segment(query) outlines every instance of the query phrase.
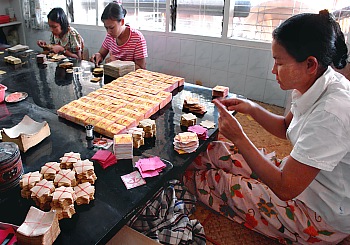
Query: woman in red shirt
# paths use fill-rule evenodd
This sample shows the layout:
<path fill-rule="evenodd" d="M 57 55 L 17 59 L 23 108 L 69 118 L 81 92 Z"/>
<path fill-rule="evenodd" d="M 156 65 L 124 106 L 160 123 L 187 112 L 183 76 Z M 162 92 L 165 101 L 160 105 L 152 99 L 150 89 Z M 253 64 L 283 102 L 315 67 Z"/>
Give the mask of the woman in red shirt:
<path fill-rule="evenodd" d="M 91 61 L 97 65 L 104 60 L 109 52 L 109 58 L 106 59 L 106 63 L 114 60 L 131 61 L 135 61 L 135 68 L 137 69 L 141 68 L 145 70 L 146 66 L 147 48 L 146 41 L 144 37 L 141 32 L 125 24 L 124 20 L 126 13 L 126 11 L 120 4 L 112 2 L 107 5 L 104 10 L 102 14 L 101 19 L 107 31 L 107 35 L 99 51 L 91 57 Z"/>

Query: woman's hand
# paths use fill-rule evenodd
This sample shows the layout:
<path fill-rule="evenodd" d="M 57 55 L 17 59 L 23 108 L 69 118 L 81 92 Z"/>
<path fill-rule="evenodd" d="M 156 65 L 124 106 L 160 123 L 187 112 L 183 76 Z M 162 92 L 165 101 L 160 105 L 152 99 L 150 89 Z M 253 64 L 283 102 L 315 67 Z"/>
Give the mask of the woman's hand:
<path fill-rule="evenodd" d="M 51 49 L 51 51 L 57 54 L 64 51 L 64 47 L 63 47 L 60 45 L 56 45 L 58 44 L 54 45 L 53 45 Z"/>
<path fill-rule="evenodd" d="M 228 139 L 233 143 L 236 143 L 237 141 L 246 137 L 243 131 L 242 127 L 235 117 L 228 111 L 226 107 L 220 100 L 214 98 L 213 102 L 216 106 L 218 110 L 220 115 L 218 121 L 219 130 L 221 134 Z"/>
<path fill-rule="evenodd" d="M 38 46 L 44 48 L 42 47 L 46 46 L 46 42 L 42 40 L 38 40 L 37 43 Z"/>
<path fill-rule="evenodd" d="M 231 99 L 224 99 L 220 100 L 221 103 L 227 110 L 232 111 L 236 111 L 245 114 L 250 114 L 251 110 L 255 107 L 255 103 L 251 101 L 246 99 L 233 98 Z"/>
<path fill-rule="evenodd" d="M 111 55 L 107 58 L 106 59 L 105 63 L 106 62 L 107 63 L 117 60 L 117 58 L 115 56 Z"/>
<path fill-rule="evenodd" d="M 91 63 L 92 62 L 97 66 L 103 61 L 103 57 L 102 57 L 101 53 L 98 52 L 94 54 L 93 55 L 90 59 Z"/>

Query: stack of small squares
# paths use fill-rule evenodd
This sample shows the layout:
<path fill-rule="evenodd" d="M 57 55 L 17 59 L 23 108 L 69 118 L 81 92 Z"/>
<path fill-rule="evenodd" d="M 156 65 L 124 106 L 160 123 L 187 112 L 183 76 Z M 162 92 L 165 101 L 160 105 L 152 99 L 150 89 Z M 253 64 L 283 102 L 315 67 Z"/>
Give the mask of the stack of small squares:
<path fill-rule="evenodd" d="M 145 158 L 138 160 L 135 164 L 135 165 L 139 170 L 140 173 L 143 179 L 144 178 L 158 176 L 162 169 L 166 167 L 165 163 L 158 157 L 156 155 L 155 157 Z"/>
<path fill-rule="evenodd" d="M 144 133 L 144 138 L 151 138 L 156 136 L 156 125 L 155 120 L 149 119 L 143 119 L 145 120 L 141 120 L 138 125 L 139 128 L 143 128 Z"/>
<path fill-rule="evenodd" d="M 74 190 L 77 198 L 76 201 L 77 205 L 88 204 L 89 204 L 91 200 L 94 200 L 95 187 L 88 182 L 84 182 L 86 183 L 82 183 L 74 187 Z"/>
<path fill-rule="evenodd" d="M 122 159 L 132 159 L 133 157 L 133 139 L 131 134 L 117 134 L 119 135 L 114 135 L 114 144 L 113 149 L 115 157 L 116 155 L 117 160 Z"/>
<path fill-rule="evenodd" d="M 77 183 L 83 183 L 88 182 L 92 184 L 94 184 L 97 178 L 95 174 L 94 169 L 93 162 L 92 162 L 87 159 L 83 160 L 80 160 L 73 164 L 73 168 L 76 173 Z"/>
<path fill-rule="evenodd" d="M 53 244 L 56 239 L 61 231 L 60 229 L 57 215 L 55 211 L 44 212 L 32 206 L 29 210 L 25 219 L 21 226 L 17 229 L 16 234 L 18 244 L 37 244 L 48 245 Z"/>
<path fill-rule="evenodd" d="M 197 121 L 197 117 L 194 114 L 190 113 L 186 113 L 188 114 L 184 114 L 181 116 L 180 125 L 183 126 L 187 127 L 195 125 Z"/>
<path fill-rule="evenodd" d="M 199 141 L 196 133 L 188 132 L 182 132 L 184 133 L 179 133 L 179 134 L 175 136 L 173 144 L 174 144 L 174 149 L 180 154 L 190 153 L 196 151 L 199 145 Z"/>
<path fill-rule="evenodd" d="M 55 177 L 54 182 L 55 186 L 60 187 L 60 186 L 64 186 L 68 187 L 75 186 L 77 183 L 75 175 L 75 171 L 71 169 L 61 169 L 57 174 Z"/>
<path fill-rule="evenodd" d="M 208 129 L 202 126 L 198 125 L 195 125 L 188 127 L 188 132 L 192 132 L 197 134 L 198 138 L 202 140 L 206 140 L 208 137 Z"/>
<path fill-rule="evenodd" d="M 42 174 L 38 172 L 40 171 L 37 171 L 33 172 L 27 173 L 23 175 L 21 181 L 20 179 L 21 195 L 24 199 L 25 198 L 29 199 L 31 196 L 31 188 L 33 188 L 38 182 L 42 180 Z"/>
<path fill-rule="evenodd" d="M 43 167 L 42 165 L 41 169 L 40 173 L 43 174 L 43 178 L 48 180 L 52 180 L 53 181 L 55 179 L 56 175 L 60 170 L 60 163 L 56 162 L 47 162 Z"/>
<path fill-rule="evenodd" d="M 145 133 L 143 128 L 135 127 L 128 129 L 128 134 L 131 134 L 133 139 L 133 146 L 134 148 L 138 148 L 143 145 L 144 145 L 144 139 Z"/>
<path fill-rule="evenodd" d="M 74 201 L 75 203 L 76 197 L 77 198 L 73 188 L 69 187 L 62 186 L 54 190 L 52 200 L 51 206 L 53 211 L 54 209 L 57 213 L 58 219 L 60 220 L 64 218 L 71 218 L 74 213 L 75 215 Z"/>
<path fill-rule="evenodd" d="M 47 60 L 47 58 L 45 54 L 38 54 L 36 58 L 37 63 L 42 64 L 46 62 Z"/>
<path fill-rule="evenodd" d="M 135 63 L 132 61 L 126 61 L 116 60 L 114 61 L 113 61 L 104 65 L 104 74 L 116 78 L 121 77 L 132 71 L 135 71 Z"/>
<path fill-rule="evenodd" d="M 199 99 L 198 98 L 188 97 L 184 100 L 183 109 L 183 111 L 187 111 L 198 114 L 202 115 L 203 114 L 207 112 L 205 105 L 199 103 Z"/>
<path fill-rule="evenodd" d="M 35 202 L 38 207 L 42 210 L 50 210 L 51 206 L 50 205 L 52 198 L 52 193 L 54 192 L 55 188 L 53 181 L 49 181 L 45 179 L 43 179 L 37 183 L 34 187 L 30 189 L 31 193 L 31 197 Z"/>
<path fill-rule="evenodd" d="M 72 169 L 74 163 L 81 159 L 80 153 L 68 152 L 69 153 L 65 153 L 63 157 L 60 158 L 61 162 L 60 167 L 63 169 Z"/>
<path fill-rule="evenodd" d="M 220 86 L 218 85 L 214 87 L 212 91 L 212 97 L 226 97 L 228 95 L 229 91 L 229 87 L 224 86 Z"/>

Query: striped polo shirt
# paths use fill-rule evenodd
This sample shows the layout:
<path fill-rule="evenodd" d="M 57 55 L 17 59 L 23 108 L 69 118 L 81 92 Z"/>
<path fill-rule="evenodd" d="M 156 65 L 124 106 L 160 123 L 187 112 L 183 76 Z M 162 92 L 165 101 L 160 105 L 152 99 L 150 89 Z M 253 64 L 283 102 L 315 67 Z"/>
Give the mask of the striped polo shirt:
<path fill-rule="evenodd" d="M 130 34 L 129 38 L 125 44 L 118 46 L 115 38 L 114 38 L 109 34 L 108 33 L 102 45 L 102 47 L 108 50 L 109 50 L 109 54 L 115 56 L 118 60 L 127 61 L 134 61 L 138 59 L 142 59 L 148 57 L 147 52 L 147 48 L 146 41 L 144 37 L 141 32 L 128 26 L 125 26 L 130 29 Z"/>

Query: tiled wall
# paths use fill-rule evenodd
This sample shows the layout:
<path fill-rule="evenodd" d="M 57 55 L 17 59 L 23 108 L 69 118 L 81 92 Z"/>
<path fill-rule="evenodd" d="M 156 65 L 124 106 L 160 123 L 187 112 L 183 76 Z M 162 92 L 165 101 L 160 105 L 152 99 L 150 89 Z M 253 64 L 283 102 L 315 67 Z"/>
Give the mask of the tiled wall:
<path fill-rule="evenodd" d="M 187 82 L 192 83 L 201 82 L 204 86 L 213 87 L 217 85 L 229 86 L 231 92 L 244 95 L 248 98 L 279 106 L 285 107 L 286 100 L 288 92 L 281 90 L 275 79 L 274 75 L 271 72 L 273 61 L 269 45 L 264 45 L 264 47 L 254 47 L 248 42 L 241 42 L 238 45 L 227 41 L 217 42 L 221 39 L 203 40 L 199 37 L 196 37 L 153 32 L 142 31 L 147 41 L 148 50 L 147 69 L 173 75 L 184 77 Z M 89 28 L 78 26 L 76 27 L 83 37 L 86 45 L 89 50 L 90 55 L 98 51 L 106 34 L 105 30 L 94 27 Z M 26 34 L 27 44 L 31 47 L 35 45 L 37 39 L 41 38 L 47 40 L 50 34 L 49 32 L 31 30 L 27 29 Z"/>

